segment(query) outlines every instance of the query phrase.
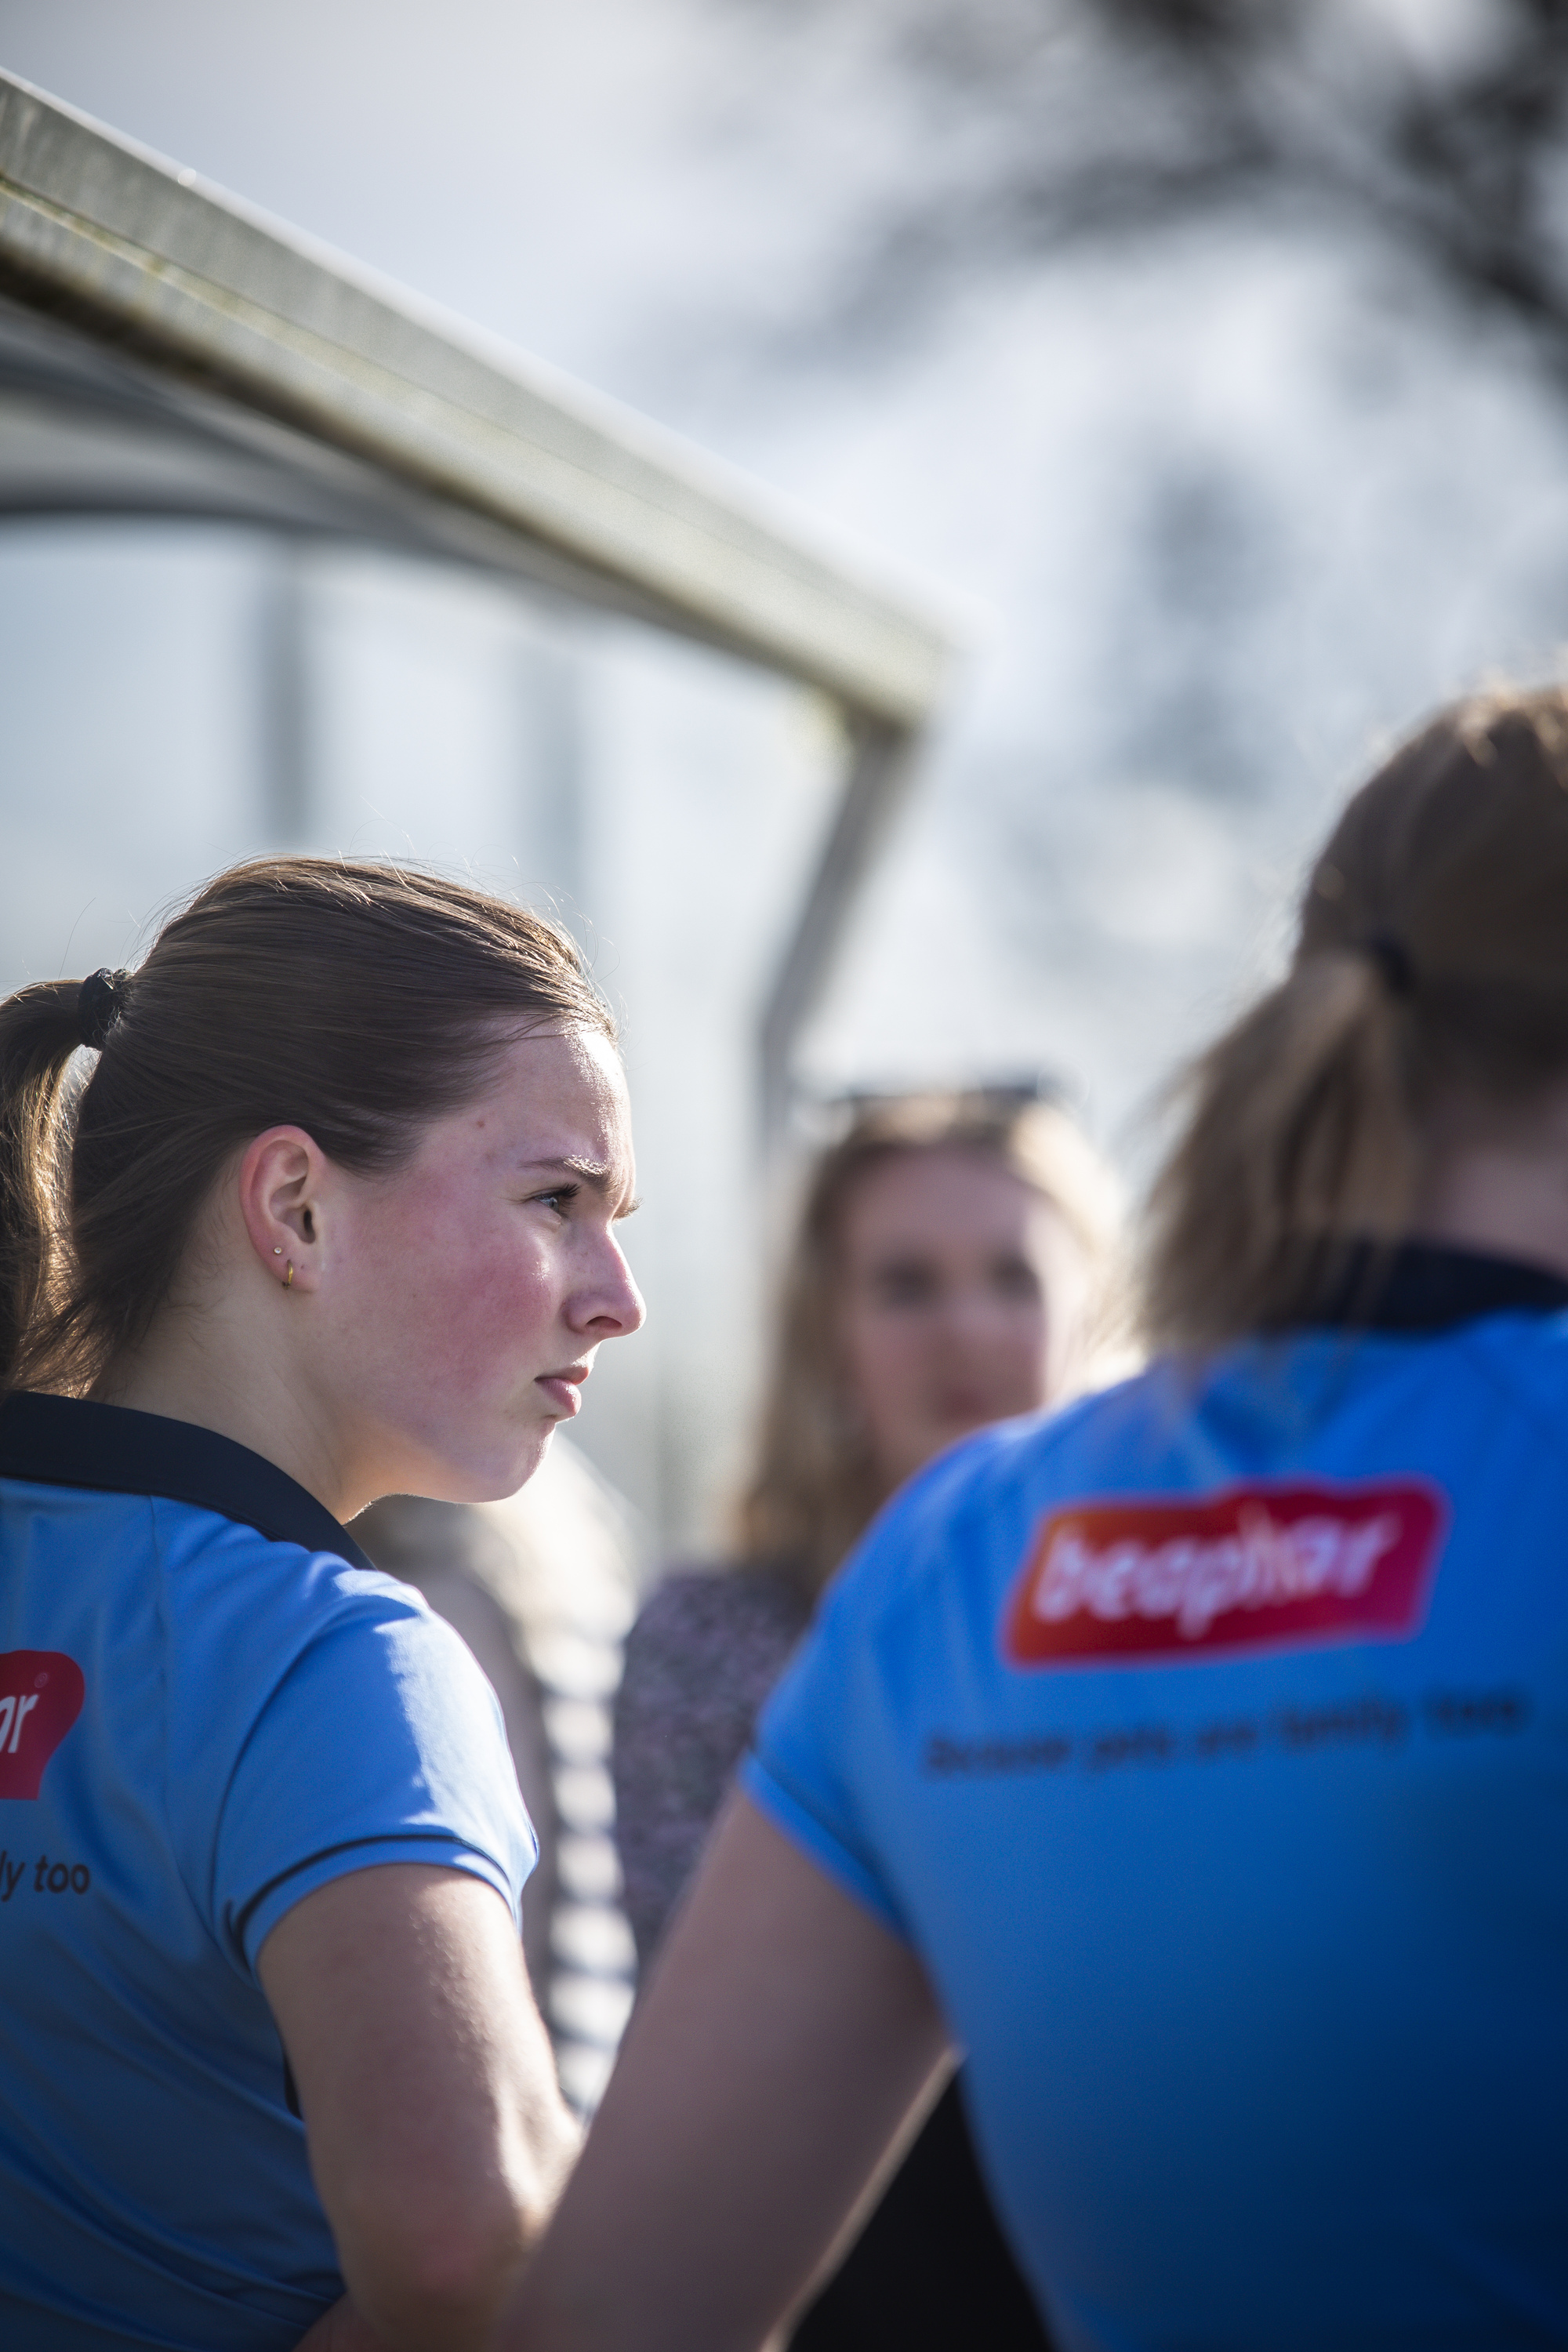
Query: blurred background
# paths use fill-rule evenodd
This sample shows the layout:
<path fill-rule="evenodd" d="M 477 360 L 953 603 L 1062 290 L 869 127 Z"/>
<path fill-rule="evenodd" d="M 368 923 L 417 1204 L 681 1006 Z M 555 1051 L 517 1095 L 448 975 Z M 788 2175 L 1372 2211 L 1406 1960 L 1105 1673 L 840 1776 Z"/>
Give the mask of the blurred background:
<path fill-rule="evenodd" d="M 417 1520 L 382 1530 L 389 1562 L 421 1580 L 489 1662 L 544 1837 L 548 2003 L 571 2095 L 592 2106 L 631 1998 L 605 1760 L 621 1637 L 658 1563 L 717 1549 L 749 1431 L 774 1238 L 792 1163 L 846 1093 L 957 1078 L 1054 1080 L 1135 1184 L 1151 1164 L 1159 1083 L 1280 955 L 1305 851 L 1369 760 L 1432 702 L 1498 674 L 1553 673 L 1568 624 L 1568 0 L 272 0 L 264 11 L 163 0 L 0 0 L 0 66 L 762 480 L 847 568 L 900 581 L 962 646 L 896 828 L 879 843 L 826 984 L 792 1047 L 787 1116 L 767 1141 L 760 1115 L 760 1028 L 844 788 L 848 744 L 831 699 L 725 655 L 475 568 L 332 534 L 26 508 L 26 448 L 0 514 L 0 985 L 133 960 L 159 914 L 233 858 L 278 846 L 428 859 L 554 909 L 574 929 L 624 1024 L 646 1205 L 626 1235 L 651 1317 L 635 1348 L 605 1351 L 569 1449 L 516 1503 L 433 1538 Z"/>
<path fill-rule="evenodd" d="M 803 1134 L 813 1099 L 931 1076 L 1053 1075 L 1135 1179 L 1147 1165 L 1155 1085 L 1278 954 L 1304 849 L 1371 753 L 1436 698 L 1499 672 L 1549 673 L 1568 628 L 1568 13 L 1553 0 L 840 0 L 283 1 L 246 12 L 173 0 L 0 0 L 0 64 L 262 207 L 702 444 L 797 500 L 826 534 L 921 578 L 967 646 L 916 782 L 797 1059 Z M 10 517 L 0 530 L 4 982 L 129 959 L 153 914 L 231 857 L 274 841 L 432 858 L 560 908 L 624 1019 L 648 1202 L 629 1240 L 652 1311 L 637 1349 L 608 1350 L 579 1425 L 582 1446 L 643 1517 L 650 1555 L 707 1547 L 743 1442 L 763 1280 L 755 1151 L 755 1023 L 841 782 L 844 749 L 827 704 L 710 653 L 567 611 L 434 563 L 205 524 Z"/>

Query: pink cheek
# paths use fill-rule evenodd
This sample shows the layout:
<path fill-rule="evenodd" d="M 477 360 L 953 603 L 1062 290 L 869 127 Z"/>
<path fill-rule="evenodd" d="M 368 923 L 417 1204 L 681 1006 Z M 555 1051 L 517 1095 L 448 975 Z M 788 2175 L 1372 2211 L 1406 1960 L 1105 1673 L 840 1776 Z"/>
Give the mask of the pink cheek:
<path fill-rule="evenodd" d="M 390 1217 L 369 1237 L 357 1272 L 373 1320 L 392 1326 L 388 1338 L 431 1378 L 470 1376 L 500 1351 L 516 1349 L 550 1317 L 551 1302 L 546 1270 L 510 1219 L 470 1209 L 460 1197 L 443 1197 L 426 1192 L 406 1215 Z M 431 1249 L 432 1234 L 440 1235 L 440 1248 Z"/>
<path fill-rule="evenodd" d="M 436 1286 L 430 1304 L 441 1328 L 434 1337 L 451 1354 L 521 1341 L 546 1318 L 551 1300 L 542 1271 L 530 1263 L 500 1262 L 489 1252 L 478 1252 L 448 1267 Z"/>

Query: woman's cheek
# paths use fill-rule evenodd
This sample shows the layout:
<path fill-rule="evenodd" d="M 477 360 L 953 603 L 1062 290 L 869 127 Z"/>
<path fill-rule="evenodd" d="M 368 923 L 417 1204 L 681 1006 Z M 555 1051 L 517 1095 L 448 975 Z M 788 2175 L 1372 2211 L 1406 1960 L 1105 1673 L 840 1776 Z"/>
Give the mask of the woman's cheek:
<path fill-rule="evenodd" d="M 922 1393 L 929 1376 L 931 1349 L 916 1317 L 886 1315 L 868 1319 L 862 1332 L 857 1365 L 861 1388 L 882 1400 L 895 1412 L 907 1412 Z"/>
<path fill-rule="evenodd" d="M 1047 1317 L 1033 1311 L 1022 1320 L 1006 1350 L 1013 1367 L 1017 1401 L 1009 1407 L 1012 1412 L 1036 1411 L 1047 1401 L 1053 1376 L 1052 1334 Z"/>
<path fill-rule="evenodd" d="M 474 1274 L 480 1321 L 485 1331 L 497 1343 L 521 1341 L 554 1328 L 557 1283 L 547 1251 L 532 1250 L 495 1258 Z"/>
<path fill-rule="evenodd" d="M 483 1360 L 527 1338 L 528 1334 L 549 1318 L 549 1284 L 537 1263 L 483 1245 L 453 1249 L 441 1280 L 422 1302 L 420 1344 L 429 1359 L 452 1373 L 472 1373 Z"/>

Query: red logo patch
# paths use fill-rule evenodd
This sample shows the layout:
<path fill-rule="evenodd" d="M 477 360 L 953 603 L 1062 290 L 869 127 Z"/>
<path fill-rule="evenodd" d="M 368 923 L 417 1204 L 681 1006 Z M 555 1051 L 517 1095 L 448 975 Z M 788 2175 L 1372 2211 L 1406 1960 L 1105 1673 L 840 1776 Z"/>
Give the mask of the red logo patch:
<path fill-rule="evenodd" d="M 1043 1521 L 1008 1601 L 1001 1628 L 1004 1656 L 1019 1666 L 1079 1658 L 1165 1658 L 1334 1640 L 1398 1639 L 1415 1633 L 1422 1618 L 1447 1510 L 1440 1492 L 1420 1481 L 1359 1485 L 1246 1485 L 1200 1498 L 1077 1505 L 1056 1510 Z"/>
<path fill-rule="evenodd" d="M 23 1650 L 0 1654 L 0 1799 L 37 1800 L 44 1768 L 77 1719 L 84 1702 L 85 1684 L 81 1669 L 70 1656 L 56 1652 Z"/>

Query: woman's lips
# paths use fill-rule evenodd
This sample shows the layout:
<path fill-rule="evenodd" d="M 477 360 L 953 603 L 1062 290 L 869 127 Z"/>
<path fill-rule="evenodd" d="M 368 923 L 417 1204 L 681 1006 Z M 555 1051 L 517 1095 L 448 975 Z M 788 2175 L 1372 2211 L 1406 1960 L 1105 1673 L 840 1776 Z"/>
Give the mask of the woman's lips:
<path fill-rule="evenodd" d="M 581 1385 L 587 1376 L 585 1368 L 558 1374 L 538 1376 L 536 1383 L 545 1394 L 560 1419 L 574 1418 L 581 1406 Z"/>

